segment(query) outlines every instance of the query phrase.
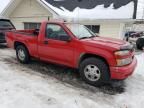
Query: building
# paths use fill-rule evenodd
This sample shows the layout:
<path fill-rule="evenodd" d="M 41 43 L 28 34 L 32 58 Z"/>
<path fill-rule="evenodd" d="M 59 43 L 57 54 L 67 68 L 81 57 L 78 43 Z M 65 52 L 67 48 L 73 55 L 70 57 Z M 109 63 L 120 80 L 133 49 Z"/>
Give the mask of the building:
<path fill-rule="evenodd" d="M 11 0 L 10 2 L 1 14 L 3 16 L 10 18 L 18 30 L 19 29 L 24 29 L 39 28 L 41 21 L 45 20 L 56 19 L 64 19 L 68 21 L 75 22 L 77 22 L 85 25 L 89 28 L 94 32 L 97 33 L 102 36 L 108 37 L 119 38 L 123 38 L 124 34 L 126 31 L 127 25 L 131 24 L 136 20 L 137 14 L 137 0 L 85 0 Z"/>

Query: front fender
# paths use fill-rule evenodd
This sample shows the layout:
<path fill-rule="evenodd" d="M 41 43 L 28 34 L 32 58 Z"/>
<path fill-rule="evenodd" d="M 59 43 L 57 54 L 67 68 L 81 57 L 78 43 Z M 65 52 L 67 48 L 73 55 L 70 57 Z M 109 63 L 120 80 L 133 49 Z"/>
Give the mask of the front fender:
<path fill-rule="evenodd" d="M 78 67 L 81 60 L 83 57 L 83 56 L 87 55 L 96 56 L 102 58 L 106 61 L 109 66 L 115 66 L 116 64 L 116 60 L 114 54 L 113 55 L 114 52 L 106 50 L 99 48 L 95 48 L 87 47 L 87 50 L 80 53 L 79 54 L 77 59 L 78 63 L 77 61 L 78 64 L 77 65 Z"/>

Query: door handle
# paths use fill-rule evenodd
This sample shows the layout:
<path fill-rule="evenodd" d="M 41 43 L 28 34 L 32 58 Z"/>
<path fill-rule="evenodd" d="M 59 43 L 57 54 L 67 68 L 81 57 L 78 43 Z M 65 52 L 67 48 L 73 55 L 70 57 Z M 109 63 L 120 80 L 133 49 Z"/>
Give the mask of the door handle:
<path fill-rule="evenodd" d="M 48 41 L 44 41 L 44 44 L 48 44 Z"/>

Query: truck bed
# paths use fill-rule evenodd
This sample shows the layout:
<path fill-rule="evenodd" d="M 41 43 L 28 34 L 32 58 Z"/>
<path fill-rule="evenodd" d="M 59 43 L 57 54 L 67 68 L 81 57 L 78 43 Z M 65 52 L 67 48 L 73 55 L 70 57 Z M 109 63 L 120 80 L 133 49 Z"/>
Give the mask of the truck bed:
<path fill-rule="evenodd" d="M 37 58 L 37 46 L 38 32 L 37 34 L 36 30 L 17 30 L 13 31 L 10 31 L 6 33 L 6 39 L 8 44 L 6 44 L 10 47 L 15 48 L 15 44 L 18 42 L 20 42 L 27 46 L 28 49 L 30 49 L 29 52 L 30 54 L 36 56 Z"/>

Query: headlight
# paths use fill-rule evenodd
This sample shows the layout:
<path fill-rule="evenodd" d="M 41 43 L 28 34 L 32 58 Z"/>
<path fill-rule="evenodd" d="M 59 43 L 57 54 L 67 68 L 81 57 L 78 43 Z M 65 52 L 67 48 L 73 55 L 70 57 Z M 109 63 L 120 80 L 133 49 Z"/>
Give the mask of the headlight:
<path fill-rule="evenodd" d="M 128 50 L 122 50 L 124 51 L 119 51 L 115 52 L 115 55 L 118 56 L 124 56 L 129 55 L 130 51 Z"/>
<path fill-rule="evenodd" d="M 123 51 L 118 51 L 114 53 L 116 58 L 117 66 L 124 66 L 130 64 L 132 62 L 133 58 L 131 54 L 131 51 L 127 50 L 121 50 Z"/>
<path fill-rule="evenodd" d="M 130 58 L 122 59 L 117 59 L 117 66 L 124 66 L 130 64 L 132 61 L 133 60 L 132 57 L 128 57 Z"/>

